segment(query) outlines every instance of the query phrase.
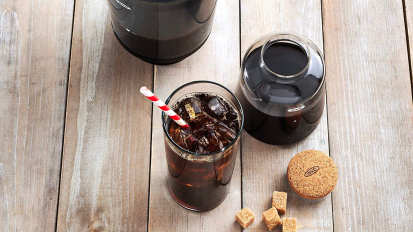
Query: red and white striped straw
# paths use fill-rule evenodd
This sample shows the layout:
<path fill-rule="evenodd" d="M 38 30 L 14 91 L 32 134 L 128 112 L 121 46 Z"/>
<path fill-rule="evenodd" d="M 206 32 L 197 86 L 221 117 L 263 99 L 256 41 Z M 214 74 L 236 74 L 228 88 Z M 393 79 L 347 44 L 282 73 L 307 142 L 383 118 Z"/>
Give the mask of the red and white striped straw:
<path fill-rule="evenodd" d="M 172 110 L 161 100 L 150 91 L 147 87 L 143 86 L 142 88 L 141 86 L 140 92 L 150 100 L 163 111 L 171 118 L 183 129 L 188 129 L 189 127 L 189 125 L 178 115 Z"/>

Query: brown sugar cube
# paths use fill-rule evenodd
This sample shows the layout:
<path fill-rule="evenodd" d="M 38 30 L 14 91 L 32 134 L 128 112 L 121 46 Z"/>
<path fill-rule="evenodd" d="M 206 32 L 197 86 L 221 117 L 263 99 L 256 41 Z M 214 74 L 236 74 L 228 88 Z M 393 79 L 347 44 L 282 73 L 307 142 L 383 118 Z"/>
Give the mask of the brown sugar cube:
<path fill-rule="evenodd" d="M 255 219 L 255 214 L 248 208 L 246 207 L 244 208 L 236 214 L 236 221 L 245 229 L 250 225 L 252 224 Z"/>
<path fill-rule="evenodd" d="M 282 232 L 296 232 L 297 230 L 297 219 L 295 218 L 283 218 L 282 221 Z"/>
<path fill-rule="evenodd" d="M 276 209 L 277 208 L 272 207 L 272 208 L 268 210 L 263 213 L 263 219 L 262 219 L 265 224 L 269 230 L 271 230 L 275 228 L 276 226 L 281 225 L 282 222 L 280 218 Z"/>
<path fill-rule="evenodd" d="M 285 214 L 286 210 L 287 200 L 287 193 L 283 192 L 274 191 L 273 193 L 272 206 L 276 208 L 280 214 Z"/>

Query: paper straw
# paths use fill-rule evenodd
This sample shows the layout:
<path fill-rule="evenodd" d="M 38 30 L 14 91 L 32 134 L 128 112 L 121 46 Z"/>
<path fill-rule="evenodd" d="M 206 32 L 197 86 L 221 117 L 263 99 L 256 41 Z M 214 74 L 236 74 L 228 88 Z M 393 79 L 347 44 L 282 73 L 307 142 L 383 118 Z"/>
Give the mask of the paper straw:
<path fill-rule="evenodd" d="M 172 119 L 183 129 L 188 129 L 189 127 L 189 125 L 178 115 L 172 110 L 161 100 L 146 87 L 144 85 L 140 90 L 140 92 L 150 100 L 163 111 Z"/>

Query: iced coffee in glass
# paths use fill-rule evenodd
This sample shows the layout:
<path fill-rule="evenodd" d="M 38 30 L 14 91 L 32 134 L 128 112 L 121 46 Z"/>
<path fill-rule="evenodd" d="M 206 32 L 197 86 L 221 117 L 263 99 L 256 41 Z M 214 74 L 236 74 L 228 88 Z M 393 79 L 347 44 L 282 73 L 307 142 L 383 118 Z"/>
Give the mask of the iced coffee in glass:
<path fill-rule="evenodd" d="M 175 90 L 165 103 L 192 127 L 190 131 L 184 130 L 164 113 L 162 115 L 165 143 L 165 149 L 169 173 L 168 178 L 168 184 L 171 195 L 178 204 L 190 210 L 201 211 L 213 208 L 220 204 L 227 197 L 229 190 L 229 185 L 234 168 L 238 151 L 243 123 L 243 113 L 240 103 L 231 91 L 219 84 L 207 81 L 197 81 L 186 84 Z"/>

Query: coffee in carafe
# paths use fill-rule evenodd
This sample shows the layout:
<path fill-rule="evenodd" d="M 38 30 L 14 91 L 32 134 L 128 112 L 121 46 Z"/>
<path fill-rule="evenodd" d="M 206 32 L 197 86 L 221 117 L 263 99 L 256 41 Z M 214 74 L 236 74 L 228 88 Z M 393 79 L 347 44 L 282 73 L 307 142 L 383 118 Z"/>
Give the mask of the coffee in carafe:
<path fill-rule="evenodd" d="M 108 0 L 111 14 L 113 30 L 116 36 L 125 49 L 134 55 L 147 62 L 155 64 L 169 64 L 181 61 L 195 52 L 205 43 L 211 31 L 212 27 L 217 0 Z"/>
<path fill-rule="evenodd" d="M 244 110 L 245 119 L 244 128 L 251 136 L 265 143 L 276 145 L 285 145 L 297 142 L 305 138 L 313 132 L 319 123 L 324 110 L 325 99 L 324 80 L 325 76 L 324 61 L 321 53 L 315 44 L 305 37 L 290 33 L 277 33 L 263 36 L 256 41 L 247 51 L 242 63 L 240 78 L 236 94 L 239 99 Z"/>

